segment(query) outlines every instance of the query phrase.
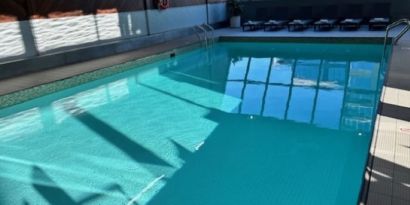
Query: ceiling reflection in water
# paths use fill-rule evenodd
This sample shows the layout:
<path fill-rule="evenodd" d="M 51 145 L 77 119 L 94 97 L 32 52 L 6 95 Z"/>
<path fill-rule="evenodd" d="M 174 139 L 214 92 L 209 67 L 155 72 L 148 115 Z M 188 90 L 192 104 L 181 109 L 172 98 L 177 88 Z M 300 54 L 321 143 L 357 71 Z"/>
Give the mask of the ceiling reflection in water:
<path fill-rule="evenodd" d="M 294 59 L 273 57 L 269 58 L 262 58 L 242 57 L 240 58 L 232 59 L 226 84 L 225 94 L 239 98 L 242 102 L 238 107 L 230 112 L 235 113 L 271 117 L 299 122 L 314 124 L 321 127 L 336 129 L 357 130 L 371 132 L 372 122 L 375 112 L 379 93 L 380 71 L 380 63 L 368 61 L 336 61 L 317 59 Z"/>

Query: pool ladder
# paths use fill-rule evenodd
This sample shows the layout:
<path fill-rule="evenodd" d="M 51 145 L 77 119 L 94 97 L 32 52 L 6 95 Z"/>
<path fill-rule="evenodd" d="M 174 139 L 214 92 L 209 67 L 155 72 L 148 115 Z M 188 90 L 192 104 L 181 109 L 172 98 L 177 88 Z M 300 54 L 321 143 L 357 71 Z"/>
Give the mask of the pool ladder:
<path fill-rule="evenodd" d="M 195 32 L 200 41 L 204 42 L 206 49 L 209 49 L 210 45 L 212 45 L 215 43 L 214 32 L 215 29 L 210 25 L 205 23 L 205 24 L 195 26 L 194 29 Z M 200 34 L 200 33 L 203 33 L 203 39 Z"/>
<path fill-rule="evenodd" d="M 215 42 L 215 38 L 214 33 L 215 29 L 210 25 L 205 23 L 205 24 L 195 26 L 194 29 L 195 32 L 200 41 L 204 43 L 202 44 L 205 44 L 206 51 L 206 55 L 209 66 L 210 65 L 212 64 L 213 54 L 212 49 L 210 49 L 210 46 L 213 46 Z M 202 38 L 200 33 L 203 33 L 203 38 Z"/>
<path fill-rule="evenodd" d="M 408 19 L 401 19 L 387 26 L 384 41 L 384 48 L 383 59 L 385 59 L 387 44 L 388 39 L 390 30 L 400 25 L 405 24 L 405 26 L 396 37 L 393 37 L 392 40 L 393 45 L 397 45 L 398 41 L 410 30 L 410 20 Z"/>

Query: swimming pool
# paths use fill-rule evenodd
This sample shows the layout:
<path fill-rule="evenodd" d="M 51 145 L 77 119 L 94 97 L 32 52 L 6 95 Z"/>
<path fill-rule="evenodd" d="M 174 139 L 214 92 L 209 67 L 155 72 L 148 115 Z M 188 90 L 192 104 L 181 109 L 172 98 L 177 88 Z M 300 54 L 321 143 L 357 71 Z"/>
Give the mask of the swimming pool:
<path fill-rule="evenodd" d="M 380 61 L 383 50 L 381 45 L 373 44 L 243 43 L 217 43 L 211 52 L 198 49 L 118 74 L 0 110 L 0 204 L 125 204 L 168 205 L 315 204 L 357 204 L 372 135 L 377 106 L 386 68 Z"/>

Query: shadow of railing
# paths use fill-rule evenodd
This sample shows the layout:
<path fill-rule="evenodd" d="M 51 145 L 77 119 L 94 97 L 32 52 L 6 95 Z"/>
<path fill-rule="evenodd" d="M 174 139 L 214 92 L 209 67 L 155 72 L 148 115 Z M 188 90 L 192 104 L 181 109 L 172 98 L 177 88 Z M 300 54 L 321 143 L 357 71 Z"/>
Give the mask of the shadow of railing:
<path fill-rule="evenodd" d="M 68 112 L 72 114 L 74 118 L 81 122 L 86 126 L 98 134 L 104 139 L 116 147 L 135 161 L 135 162 L 168 167 L 172 167 L 173 166 L 155 154 L 151 151 L 141 145 L 130 139 L 124 134 L 118 131 L 103 121 L 97 118 L 90 113 L 78 107 L 68 107 Z"/>
<path fill-rule="evenodd" d="M 364 203 L 369 203 L 373 204 L 376 202 L 374 198 L 369 197 L 369 194 L 383 195 L 389 197 L 393 197 L 407 202 L 409 198 L 407 194 L 410 193 L 410 168 L 400 165 L 392 161 L 387 160 L 373 155 L 373 167 L 369 178 L 366 197 Z M 410 149 L 409 147 L 406 148 Z"/>
<path fill-rule="evenodd" d="M 261 205 L 282 204 L 301 204 L 296 202 L 302 200 L 308 201 L 312 204 L 321 204 L 329 198 L 347 196 L 354 199 L 354 195 L 343 193 L 339 196 L 332 191 L 337 193 L 339 188 L 345 190 L 357 182 L 347 179 L 353 175 L 360 181 L 360 167 L 349 169 L 356 164 L 349 151 L 357 148 L 356 140 L 363 141 L 345 132 L 333 131 L 328 129 L 318 128 L 300 123 L 289 122 L 258 117 L 252 119 L 243 115 L 227 113 L 217 110 L 213 110 L 205 117 L 219 124 L 207 138 L 204 144 L 193 154 L 184 151 L 186 162 L 183 167 L 170 178 L 166 184 L 152 200 L 148 202 L 149 205 L 164 204 L 249 204 L 253 203 Z M 343 177 L 336 179 L 332 177 L 340 177 L 340 170 L 344 171 Z M 317 191 L 328 197 L 317 197 Z M 300 135 L 301 130 L 312 135 Z M 365 149 L 362 154 L 364 159 Z"/>
<path fill-rule="evenodd" d="M 32 172 L 32 177 L 33 181 L 38 183 L 33 183 L 33 186 L 36 191 L 42 196 L 51 204 L 59 204 L 63 202 L 67 205 L 79 205 L 71 196 L 54 181 L 40 168 L 38 167 L 33 167 Z"/>
<path fill-rule="evenodd" d="M 48 175 L 44 170 L 37 166 L 32 167 L 32 185 L 37 192 L 45 199 L 47 200 L 49 204 L 79 205 L 91 203 L 91 202 L 101 198 L 105 197 L 105 194 L 99 193 L 89 193 L 84 197 L 78 200 L 73 199 L 69 194 Z M 126 196 L 126 194 L 118 184 L 111 184 L 103 189 L 105 191 L 113 191 L 121 193 L 124 197 L 128 201 L 130 197 Z M 26 202 L 27 205 L 30 202 Z"/>

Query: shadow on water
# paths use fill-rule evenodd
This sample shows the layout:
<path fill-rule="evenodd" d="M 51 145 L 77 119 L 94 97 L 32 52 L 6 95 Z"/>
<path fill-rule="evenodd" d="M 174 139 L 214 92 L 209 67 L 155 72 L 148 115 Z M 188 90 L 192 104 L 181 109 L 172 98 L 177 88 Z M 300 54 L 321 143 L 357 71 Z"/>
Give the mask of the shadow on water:
<path fill-rule="evenodd" d="M 360 147 L 367 138 L 358 138 L 349 133 L 324 129 L 298 123 L 275 120 L 258 117 L 251 119 L 247 116 L 226 113 L 214 110 L 206 117 L 220 124 L 207 139 L 199 151 L 189 155 L 189 159 L 183 167 L 173 176 L 169 180 L 166 185 L 148 204 L 152 205 L 175 204 L 193 204 L 198 205 L 221 204 L 257 204 L 261 205 L 280 204 L 326 204 L 335 197 L 349 205 L 349 200 L 337 195 L 341 191 L 347 191 L 352 187 L 357 187 L 355 183 L 361 180 L 361 170 L 352 168 L 357 162 L 354 156 L 366 151 Z M 321 192 L 325 197 L 317 197 L 316 192 Z M 349 180 L 349 176 L 360 180 L 355 181 Z M 287 133 L 284 137 L 282 133 Z M 339 177 L 336 181 L 334 177 Z"/>
<path fill-rule="evenodd" d="M 6 193 L 4 193 L 0 188 L 0 205 L 6 205 L 7 204 L 5 198 Z M 0 184 L 2 184 L 2 181 L 0 181 Z"/>
<path fill-rule="evenodd" d="M 153 165 L 172 167 L 173 166 L 149 150 L 130 139 L 124 134 L 118 131 L 103 121 L 97 118 L 90 113 L 77 107 L 70 107 L 69 110 L 75 110 L 73 117 L 74 117 L 81 122 L 86 126 L 92 130 L 97 133 L 104 139 L 121 150 L 121 151 L 127 155 L 135 161 L 139 163 L 147 163 Z"/>
<path fill-rule="evenodd" d="M 175 141 L 173 140 L 171 140 L 171 141 L 175 147 L 176 147 L 178 151 L 178 155 L 180 159 L 187 160 L 192 156 L 193 152 L 190 151 Z"/>
<path fill-rule="evenodd" d="M 356 176 L 362 170 L 357 170 L 357 160 L 368 151 L 364 145 L 368 142 L 368 138 L 354 136 L 350 133 L 320 128 L 311 125 L 265 118 L 257 115 L 253 120 L 247 115 L 227 113 L 196 103 L 195 99 L 183 98 L 149 85 L 138 83 L 140 85 L 174 97 L 185 102 L 208 109 L 210 113 L 206 118 L 219 124 L 208 137 L 204 145 L 194 154 L 176 142 L 172 141 L 178 151 L 180 158 L 187 162 L 173 177 L 169 177 L 165 186 L 148 204 L 193 204 L 198 205 L 221 204 L 233 204 L 237 205 L 246 204 L 300 204 L 301 200 L 306 199 L 314 204 L 327 204 L 329 197 L 343 197 L 343 192 L 357 186 L 351 183 L 360 182 L 361 176 Z M 66 110 L 75 118 L 138 163 L 145 163 L 162 166 L 173 167 L 169 163 L 102 120 L 75 105 Z M 33 167 L 33 179 L 39 179 L 46 183 L 34 183 L 33 187 L 52 204 L 61 204 L 61 199 L 68 204 L 83 204 L 94 200 L 99 197 L 91 195 L 80 200 L 74 200 L 60 187 L 40 167 Z M 196 84 L 203 79 L 212 79 L 214 78 L 188 71 L 180 75 L 167 75 L 176 80 Z M 224 93 L 224 86 L 220 87 L 204 81 L 201 86 Z M 229 70 L 230 62 L 224 62 L 228 69 L 223 69 Z M 325 197 L 316 198 L 319 192 Z M 350 180 L 354 176 L 360 180 Z M 220 78 L 214 80 L 220 83 Z"/>
<path fill-rule="evenodd" d="M 33 183 L 32 185 L 37 192 L 52 205 L 75 205 L 88 204 L 92 202 L 101 198 L 105 197 L 106 195 L 102 193 L 89 193 L 85 196 L 77 200 L 73 199 L 70 195 L 49 176 L 44 170 L 37 166 L 32 167 L 32 179 Z M 111 184 L 103 188 L 104 191 L 111 192 L 116 192 L 121 193 L 127 200 L 131 197 L 126 196 L 126 194 L 118 184 Z M 24 204 L 28 204 L 30 203 L 24 200 Z"/>
<path fill-rule="evenodd" d="M 148 204 L 193 204 L 198 205 L 221 204 L 316 204 L 356 204 L 358 199 L 369 140 L 369 134 L 356 133 L 363 129 L 365 133 L 370 133 L 371 124 L 378 90 L 377 84 L 380 75 L 370 76 L 375 85 L 367 90 L 361 89 L 360 85 L 347 85 L 353 78 L 350 73 L 360 65 L 366 70 L 371 64 L 371 70 L 379 64 L 376 60 L 366 64 L 361 63 L 362 58 L 355 57 L 356 62 L 327 59 L 327 67 L 322 66 L 324 59 L 313 68 L 319 72 L 312 76 L 311 67 L 306 66 L 306 61 L 291 60 L 288 67 L 290 75 L 286 76 L 288 84 L 281 85 L 266 81 L 254 83 L 247 79 L 250 70 L 260 69 L 263 65 L 254 64 L 250 57 L 244 68 L 236 67 L 226 62 L 224 70 L 230 70 L 234 74 L 242 69 L 243 75 L 240 98 L 244 101 L 244 94 L 255 95 L 251 92 L 246 93 L 246 85 L 254 84 L 265 89 L 262 99 L 268 99 L 266 92 L 270 86 L 289 87 L 286 91 L 288 97 L 284 112 L 286 117 L 289 110 L 301 115 L 295 107 L 303 107 L 307 98 L 297 98 L 297 94 L 292 95 L 291 90 L 306 87 L 316 92 L 311 99 L 313 106 L 310 116 L 310 125 L 262 117 L 263 113 L 251 118 L 249 115 L 227 113 L 196 103 L 194 99 L 177 96 L 160 88 L 142 83 L 137 83 L 142 86 L 173 97 L 187 103 L 208 109 L 210 113 L 206 118 L 219 124 L 208 137 L 204 145 L 194 154 L 182 151 L 182 159 L 188 159 L 186 163 L 175 175 L 170 178 L 166 185 Z M 209 75 L 192 65 L 190 69 L 181 71 L 176 67 L 161 74 L 174 80 L 191 84 L 228 94 L 224 87 L 213 87 L 212 82 L 221 82 L 211 77 L 220 75 Z M 312 122 L 316 113 L 333 112 L 333 115 L 321 116 L 321 126 L 332 124 L 333 130 L 316 127 Z M 343 110 L 352 103 L 366 104 L 370 114 L 355 110 Z M 269 77 L 276 59 L 269 57 L 270 66 L 262 79 Z M 315 82 L 312 87 L 294 83 L 301 80 Z M 367 119 L 363 125 L 359 122 L 349 127 L 356 118 Z M 336 99 L 328 91 L 334 91 L 340 98 Z M 289 109 L 291 102 L 296 103 L 293 108 Z M 181 146 L 175 145 L 180 151 L 185 149 Z M 179 62 L 181 68 L 183 63 L 189 64 L 193 62 Z M 323 106 L 330 103 L 335 104 L 329 107 Z M 320 101 L 321 106 L 315 106 Z M 254 102 L 259 99 L 250 99 Z"/>
<path fill-rule="evenodd" d="M 183 98 L 166 91 L 164 91 L 155 87 L 142 83 L 138 82 L 136 83 L 142 86 L 150 89 L 160 93 L 164 95 L 170 96 L 174 98 L 184 102 L 190 104 L 206 109 L 213 109 L 211 108 L 206 106 L 195 102 L 189 99 Z"/>
<path fill-rule="evenodd" d="M 100 198 L 104 197 L 105 195 L 101 193 L 97 193 L 93 194 L 89 194 L 84 197 L 80 198 L 78 201 L 78 203 L 83 204 L 92 204 L 92 202 L 99 199 Z M 130 198 L 125 192 L 120 185 L 116 184 L 112 184 L 103 188 L 104 191 L 111 192 L 117 192 L 122 194 L 127 200 L 127 202 Z"/>
<path fill-rule="evenodd" d="M 64 203 L 66 205 L 76 205 L 80 204 L 78 203 L 72 198 L 68 195 L 69 194 L 57 184 L 40 168 L 36 166 L 32 168 L 32 177 L 33 181 L 40 181 L 40 183 L 33 183 L 33 186 L 36 191 L 42 196 L 51 204 L 60 204 Z"/>

